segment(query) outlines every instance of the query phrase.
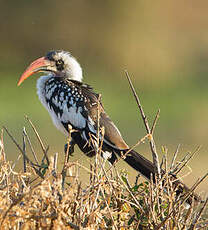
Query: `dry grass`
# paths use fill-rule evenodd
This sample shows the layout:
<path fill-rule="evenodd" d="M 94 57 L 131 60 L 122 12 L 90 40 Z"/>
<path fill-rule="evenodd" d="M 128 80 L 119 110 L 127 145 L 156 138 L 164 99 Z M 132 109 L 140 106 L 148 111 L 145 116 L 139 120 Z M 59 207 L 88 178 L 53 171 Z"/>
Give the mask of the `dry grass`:
<path fill-rule="evenodd" d="M 128 172 L 120 171 L 114 167 L 109 167 L 105 161 L 100 157 L 99 150 L 94 162 L 88 169 L 77 162 L 66 161 L 60 173 L 57 169 L 58 154 L 48 158 L 47 149 L 33 125 L 32 127 L 42 148 L 42 158 L 40 162 L 32 145 L 32 143 L 24 128 L 23 137 L 23 146 L 17 143 L 14 138 L 5 127 L 5 129 L 22 154 L 24 165 L 22 171 L 16 173 L 14 165 L 6 160 L 6 154 L 4 150 L 3 133 L 2 131 L 0 154 L 0 221 L 1 229 L 172 229 L 206 229 L 207 224 L 207 201 L 203 204 L 196 205 L 194 201 L 187 210 L 184 204 L 184 196 L 176 199 L 173 185 L 173 181 L 168 174 L 168 169 L 167 164 L 163 164 L 166 171 L 165 175 L 155 184 L 151 182 L 141 182 L 138 176 L 132 185 L 128 180 Z M 85 170 L 86 174 L 90 174 L 90 179 L 82 184 L 80 180 L 79 173 L 80 168 Z M 27 144 L 34 160 L 31 160 L 25 150 Z M 166 189 L 161 189 L 160 181 L 163 181 Z M 173 171 L 173 163 L 171 168 Z"/>

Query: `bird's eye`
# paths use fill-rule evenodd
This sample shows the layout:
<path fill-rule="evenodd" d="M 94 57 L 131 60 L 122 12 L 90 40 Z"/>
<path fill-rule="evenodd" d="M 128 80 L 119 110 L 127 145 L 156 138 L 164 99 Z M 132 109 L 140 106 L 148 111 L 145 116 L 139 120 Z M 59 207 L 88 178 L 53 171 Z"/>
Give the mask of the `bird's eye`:
<path fill-rule="evenodd" d="M 57 69 L 57 70 L 62 71 L 64 68 L 64 63 L 62 59 L 59 59 L 55 61 L 55 62 Z"/>

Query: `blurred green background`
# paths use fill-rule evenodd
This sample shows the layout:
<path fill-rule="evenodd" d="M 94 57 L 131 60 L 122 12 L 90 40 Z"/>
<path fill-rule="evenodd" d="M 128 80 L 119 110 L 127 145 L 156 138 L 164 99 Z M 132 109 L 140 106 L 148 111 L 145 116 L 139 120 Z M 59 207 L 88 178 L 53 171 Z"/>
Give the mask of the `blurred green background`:
<path fill-rule="evenodd" d="M 103 102 L 108 113 L 118 126 L 128 144 L 132 145 L 145 135 L 145 130 L 135 102 L 125 77 L 124 70 L 128 70 L 149 119 L 151 123 L 159 107 L 161 112 L 155 135 L 158 150 L 161 154 L 161 146 L 166 146 L 171 157 L 178 144 L 181 143 L 180 158 L 188 151 L 193 151 L 198 145 L 202 145 L 202 149 L 190 164 L 193 173 L 184 179 L 190 186 L 195 179 L 207 172 L 208 156 L 208 37 L 208 2 L 200 0 L 196 1 L 185 0 L 157 1 L 136 0 L 128 1 L 123 0 L 117 1 L 62 0 L 58 1 L 52 0 L 1 0 L 0 18 L 0 123 L 4 125 L 13 133 L 17 140 L 21 143 L 22 139 L 21 134 L 23 126 L 29 127 L 24 118 L 25 114 L 29 116 L 36 126 L 45 142 L 50 145 L 49 154 L 62 153 L 66 138 L 55 129 L 47 112 L 40 103 L 36 94 L 36 81 L 38 76 L 34 76 L 27 80 L 21 87 L 17 88 L 17 81 L 22 73 L 31 61 L 46 54 L 48 50 L 59 49 L 70 51 L 78 60 L 83 68 L 85 82 L 92 85 L 96 91 L 102 94 Z M 5 134 L 5 146 L 9 161 L 17 158 L 18 151 Z M 151 160 L 151 154 L 147 143 L 136 148 L 143 154 Z M 71 158 L 85 162 L 86 158 L 80 153 Z M 200 186 L 202 190 L 208 191 L 207 181 Z M 33 135 L 29 128 L 28 133 Z"/>

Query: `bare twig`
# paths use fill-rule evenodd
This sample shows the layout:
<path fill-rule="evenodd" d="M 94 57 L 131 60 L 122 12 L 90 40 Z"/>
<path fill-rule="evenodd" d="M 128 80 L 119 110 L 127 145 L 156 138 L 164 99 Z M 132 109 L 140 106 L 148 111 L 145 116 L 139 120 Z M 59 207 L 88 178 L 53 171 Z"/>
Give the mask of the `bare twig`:
<path fill-rule="evenodd" d="M 160 166 L 161 170 L 165 161 L 165 155 L 163 155 L 161 161 Z"/>
<path fill-rule="evenodd" d="M 131 191 L 124 181 L 122 179 L 120 175 L 118 173 L 117 176 L 123 184 L 131 196 L 135 202 L 135 207 L 136 205 L 138 209 L 143 213 L 144 213 L 144 211 L 138 200 L 136 198 Z"/>
<path fill-rule="evenodd" d="M 154 120 L 151 130 L 151 134 L 153 135 L 157 122 L 159 118 L 160 113 L 160 109 L 158 109 L 157 113 Z"/>
<path fill-rule="evenodd" d="M 53 162 L 52 168 L 52 172 L 51 172 L 54 177 L 57 178 L 57 165 L 58 157 L 58 153 L 55 153 L 53 158 L 52 159 L 52 164 Z"/>
<path fill-rule="evenodd" d="M 197 214 L 196 217 L 191 224 L 190 228 L 188 229 L 190 230 L 194 230 L 203 212 L 207 206 L 208 202 L 208 197 L 200 210 Z"/>
<path fill-rule="evenodd" d="M 75 130 L 74 131 L 70 125 L 68 125 L 68 135 L 69 133 L 68 138 L 67 145 L 67 149 L 65 153 L 64 165 L 63 166 L 61 174 L 62 174 L 62 189 L 64 189 L 65 180 L 68 166 L 69 156 L 71 144 L 72 137 L 71 136 L 72 132 L 76 131 Z"/>
<path fill-rule="evenodd" d="M 106 199 L 105 196 L 105 194 L 102 187 L 101 186 L 101 191 L 103 195 L 104 199 L 105 198 L 104 201 L 108 210 L 110 216 L 113 224 L 114 229 L 118 229 L 117 225 L 115 223 L 112 212 Z"/>
<path fill-rule="evenodd" d="M 176 168 L 176 170 L 174 170 L 174 174 L 177 175 L 187 164 L 193 157 L 198 151 L 199 153 L 199 151 L 201 147 L 202 146 L 198 146 L 196 150 L 191 154 L 187 154 L 187 156 L 185 156 L 185 157 L 182 161 L 182 163 L 180 167 Z"/>
<path fill-rule="evenodd" d="M 4 129 L 14 143 L 20 151 L 22 153 L 23 157 L 25 157 L 29 163 L 30 162 L 32 165 L 33 163 L 27 156 L 26 154 L 25 156 L 25 153 L 17 142 L 14 138 L 10 133 L 7 128 L 3 126 Z"/>
<path fill-rule="evenodd" d="M 3 128 L 1 131 L 0 145 L 0 156 L 5 162 L 6 159 L 4 147 L 3 136 Z"/>
<path fill-rule="evenodd" d="M 25 127 L 23 127 L 23 150 L 24 154 L 23 155 L 23 172 L 26 172 L 27 168 L 26 170 L 26 157 L 25 159 L 26 152 L 26 148 L 25 137 L 24 133 Z"/>
<path fill-rule="evenodd" d="M 195 190 L 199 185 L 200 184 L 208 177 L 208 171 L 207 173 L 196 181 L 194 185 L 190 188 L 191 192 Z"/>
<path fill-rule="evenodd" d="M 25 116 L 26 119 L 30 124 L 39 142 L 41 147 L 44 154 L 44 156 L 47 162 L 47 165 L 49 165 L 49 159 L 47 155 L 47 148 L 45 148 L 45 147 L 42 140 L 41 140 L 40 136 L 37 131 L 31 120 L 27 117 L 29 116 Z"/>
<path fill-rule="evenodd" d="M 129 75 L 127 71 L 125 71 L 126 76 L 130 85 L 130 86 L 135 98 L 140 111 L 140 113 L 142 117 L 147 133 L 152 135 L 151 130 L 149 126 L 149 124 L 146 116 L 144 112 L 141 104 L 136 92 L 132 83 Z M 150 145 L 152 153 L 153 162 L 154 164 L 155 170 L 158 174 L 158 177 L 161 178 L 160 168 L 158 156 L 155 143 L 153 137 L 153 135 L 152 138 L 150 140 Z M 155 120 L 157 121 L 157 117 L 158 117 L 157 115 Z M 155 128 L 151 129 L 154 130 L 154 129 Z M 159 116 L 159 113 L 158 114 Z"/>
<path fill-rule="evenodd" d="M 7 133 L 11 139 L 20 151 L 25 158 L 30 164 L 37 174 L 38 175 L 42 178 L 44 178 L 43 175 L 38 171 L 40 170 L 37 170 L 35 166 L 41 167 L 40 166 L 35 164 L 29 159 L 17 142 L 7 129 L 7 128 L 3 126 L 4 129 Z"/>
<path fill-rule="evenodd" d="M 26 131 L 26 129 L 23 129 L 23 134 L 24 134 L 26 138 L 32 153 L 35 160 L 36 164 L 39 164 L 37 157 L 31 142 L 29 137 Z"/>
<path fill-rule="evenodd" d="M 107 172 L 112 169 L 112 167 L 116 165 L 121 159 L 125 159 L 126 156 L 135 148 L 146 140 L 146 139 L 150 137 L 150 134 L 148 134 L 142 138 L 134 145 L 124 154 L 120 156 L 122 157 L 116 159 L 113 164 L 114 165 L 110 165 L 112 166 L 107 170 Z"/>
<path fill-rule="evenodd" d="M 174 168 L 175 162 L 176 159 L 179 151 L 180 145 L 179 143 L 178 145 L 175 152 L 173 157 L 172 158 L 171 165 L 170 166 L 170 170 L 171 170 Z M 173 173 L 172 171 L 170 172 Z"/>

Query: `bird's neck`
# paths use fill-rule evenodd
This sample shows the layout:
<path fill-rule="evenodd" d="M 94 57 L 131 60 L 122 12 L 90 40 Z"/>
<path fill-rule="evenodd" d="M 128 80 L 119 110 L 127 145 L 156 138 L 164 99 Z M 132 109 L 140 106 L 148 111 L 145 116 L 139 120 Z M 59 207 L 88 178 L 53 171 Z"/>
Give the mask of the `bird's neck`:
<path fill-rule="evenodd" d="M 66 70 L 66 74 L 67 78 L 73 80 L 77 81 L 82 82 L 83 75 L 82 74 L 82 69 L 80 65 L 76 60 L 76 59 L 71 57 L 71 58 L 67 65 L 68 65 L 68 68 Z"/>
<path fill-rule="evenodd" d="M 37 93 L 41 102 L 44 100 L 44 96 L 45 92 L 44 94 L 45 90 L 45 86 L 46 82 L 52 78 L 54 78 L 53 74 L 50 74 L 42 76 L 37 80 L 37 86 L 36 84 L 37 88 Z"/>

